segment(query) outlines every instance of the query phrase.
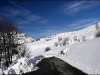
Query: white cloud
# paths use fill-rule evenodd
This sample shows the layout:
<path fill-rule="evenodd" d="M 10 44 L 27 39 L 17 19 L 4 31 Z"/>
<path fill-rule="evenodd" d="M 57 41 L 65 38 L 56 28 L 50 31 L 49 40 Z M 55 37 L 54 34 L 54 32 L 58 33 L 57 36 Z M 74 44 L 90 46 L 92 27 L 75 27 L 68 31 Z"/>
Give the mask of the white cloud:
<path fill-rule="evenodd" d="M 79 20 L 71 24 L 70 23 L 68 27 L 72 30 L 78 30 L 84 28 L 93 24 L 99 21 L 99 19 L 97 18 L 91 18 L 87 19 Z"/>
<path fill-rule="evenodd" d="M 32 21 L 36 21 L 41 19 L 41 17 L 37 15 L 32 15 L 34 14 L 30 15 L 27 17 L 27 20 Z"/>
<path fill-rule="evenodd" d="M 64 7 L 64 10 L 68 12 L 68 11 L 72 13 L 72 12 L 77 13 L 81 8 L 82 10 L 82 6 L 80 9 L 79 5 L 80 6 L 84 3 L 82 2 L 78 2 L 74 4 L 72 4 L 72 5 L 68 7 Z"/>
<path fill-rule="evenodd" d="M 63 12 L 63 13 L 72 15 L 78 13 L 82 11 L 93 7 L 98 4 L 97 2 L 93 1 L 76 1 L 69 4 L 66 4 L 61 7 L 61 12 Z"/>

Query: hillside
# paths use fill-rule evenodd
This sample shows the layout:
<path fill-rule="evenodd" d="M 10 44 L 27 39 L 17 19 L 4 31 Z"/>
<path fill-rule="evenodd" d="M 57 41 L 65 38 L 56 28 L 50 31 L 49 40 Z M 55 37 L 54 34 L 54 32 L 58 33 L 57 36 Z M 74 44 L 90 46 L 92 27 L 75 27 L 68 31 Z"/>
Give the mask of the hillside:
<path fill-rule="evenodd" d="M 95 37 L 96 34 L 99 30 L 100 32 L 99 28 L 98 31 L 95 26 L 96 25 L 92 25 L 88 27 L 77 31 L 70 32 L 57 34 L 57 35 L 50 36 L 42 38 L 41 37 L 38 41 L 32 42 L 28 42 L 24 44 L 29 48 L 30 54 L 30 58 L 26 58 L 26 57 L 20 59 L 16 61 L 17 62 L 12 64 L 14 65 L 11 65 L 8 69 L 4 70 L 4 73 L 7 74 L 18 74 L 27 72 L 37 70 L 35 69 L 39 69 L 36 66 L 36 65 L 41 59 L 50 57 L 54 56 L 63 60 L 73 66 L 88 74 L 100 74 L 100 63 L 99 65 L 100 61 L 99 59 L 100 55 L 100 50 L 99 52 L 100 46 L 99 47 L 100 42 L 100 38 Z M 99 22 L 99 26 L 100 28 L 100 24 Z M 47 48 L 48 46 L 49 48 L 49 49 Z M 18 67 L 15 67 L 16 66 Z"/>
<path fill-rule="evenodd" d="M 15 35 L 14 34 L 14 38 L 16 38 L 16 41 L 19 43 L 17 44 L 29 43 L 27 42 L 32 42 L 36 41 L 36 40 L 30 37 L 29 37 L 24 33 L 19 33 Z"/>

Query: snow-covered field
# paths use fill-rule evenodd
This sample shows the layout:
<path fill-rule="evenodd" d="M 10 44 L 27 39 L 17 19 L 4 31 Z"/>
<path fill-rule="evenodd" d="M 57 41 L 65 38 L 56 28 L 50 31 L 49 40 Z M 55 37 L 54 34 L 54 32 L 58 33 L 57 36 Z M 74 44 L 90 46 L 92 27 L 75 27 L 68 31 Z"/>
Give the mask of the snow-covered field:
<path fill-rule="evenodd" d="M 3 73 L 8 74 L 18 74 L 25 73 L 31 71 L 37 70 L 38 68 L 36 67 L 36 63 L 42 59 L 45 58 L 54 56 L 63 60 L 73 66 L 79 69 L 88 74 L 100 74 L 100 59 L 99 61 L 100 53 L 100 37 L 96 38 L 95 35 L 97 32 L 96 27 L 95 29 L 95 25 L 91 25 L 93 26 L 90 26 L 84 29 L 77 31 L 65 33 L 62 33 L 44 38 L 40 38 L 38 41 L 32 42 L 25 42 L 26 45 L 29 49 L 31 57 L 29 58 L 25 58 L 27 57 L 19 59 L 13 62 L 8 69 L 4 70 L 3 69 Z M 63 45 L 63 39 L 67 37 L 70 39 L 68 40 L 66 45 Z M 50 50 L 49 51 L 45 51 L 45 49 L 48 47 L 50 47 Z M 58 46 L 54 46 L 55 42 L 59 43 L 58 44 Z M 60 40 L 58 40 L 59 37 L 63 38 Z M 62 53 L 61 55 L 61 51 L 65 54 L 63 55 Z M 100 24 L 99 25 L 100 27 Z"/>

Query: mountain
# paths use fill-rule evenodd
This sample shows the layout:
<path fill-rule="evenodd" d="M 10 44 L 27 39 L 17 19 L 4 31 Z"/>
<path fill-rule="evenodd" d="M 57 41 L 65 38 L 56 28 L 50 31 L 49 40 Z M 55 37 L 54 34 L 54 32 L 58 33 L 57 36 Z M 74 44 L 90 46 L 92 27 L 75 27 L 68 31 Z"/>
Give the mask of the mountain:
<path fill-rule="evenodd" d="M 73 66 L 86 73 L 87 74 L 100 74 L 100 63 L 99 65 L 100 61 L 99 59 L 100 55 L 100 45 L 99 47 L 100 43 L 100 23 L 98 23 L 98 26 L 94 25 L 92 25 L 86 28 L 76 31 L 64 33 L 56 34 L 58 35 L 49 36 L 41 38 L 37 41 L 33 42 L 28 42 L 24 44 L 27 46 L 29 53 L 30 51 L 30 56 L 29 58 L 25 57 L 17 60 L 13 62 L 13 65 L 9 66 L 8 69 L 4 70 L 3 73 L 6 74 L 20 74 L 31 71 L 37 70 L 39 68 L 35 65 L 44 58 L 48 58 L 53 56 L 61 59 Z M 22 39 L 24 38 L 21 35 Z M 23 42 L 22 40 L 21 43 Z"/>
<path fill-rule="evenodd" d="M 29 37 L 24 33 L 16 33 L 18 34 L 14 35 L 14 39 L 15 38 L 17 39 L 16 43 L 17 41 L 19 45 L 20 44 L 31 42 L 35 42 L 36 40 L 30 37 Z"/>
<path fill-rule="evenodd" d="M 96 29 L 95 25 L 92 25 L 88 27 L 77 31 L 75 31 L 64 33 L 56 34 L 58 35 L 49 36 L 41 38 L 40 39 L 39 41 L 44 41 L 52 39 L 57 39 L 59 37 L 66 38 L 67 37 L 71 38 L 69 39 L 72 40 L 74 36 L 75 36 L 82 41 L 82 37 L 85 36 L 87 40 L 92 39 L 94 38 Z"/>

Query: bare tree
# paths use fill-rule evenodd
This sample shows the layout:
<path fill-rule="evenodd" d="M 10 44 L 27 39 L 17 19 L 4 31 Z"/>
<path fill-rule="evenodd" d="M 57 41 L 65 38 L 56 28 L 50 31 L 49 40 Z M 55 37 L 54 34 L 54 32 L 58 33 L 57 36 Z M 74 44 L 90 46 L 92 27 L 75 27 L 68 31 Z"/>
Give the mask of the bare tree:
<path fill-rule="evenodd" d="M 69 37 L 63 38 L 63 41 L 62 42 L 65 47 L 66 43 L 68 45 L 69 44 L 68 40 L 69 42 Z"/>
<path fill-rule="evenodd" d="M 82 41 L 86 41 L 86 36 L 82 36 Z"/>
<path fill-rule="evenodd" d="M 69 41 L 69 37 L 67 37 L 62 40 L 66 41 Z"/>
<path fill-rule="evenodd" d="M 62 37 L 58 37 L 58 38 L 59 43 L 62 39 Z"/>
<path fill-rule="evenodd" d="M 12 61 L 12 59 L 13 51 L 16 50 L 17 44 L 16 42 L 15 44 L 14 35 L 18 33 L 18 28 L 16 24 L 9 20 L 5 18 L 1 18 L 3 19 L 0 19 L 0 42 L 1 40 L 0 45 L 1 43 L 0 49 L 1 53 L 1 57 L 5 59 L 6 64 L 7 68 L 8 66 Z"/>
<path fill-rule="evenodd" d="M 77 36 L 74 36 L 73 40 L 74 39 L 75 42 L 77 40 Z"/>
<path fill-rule="evenodd" d="M 96 30 L 98 30 L 100 28 L 98 23 L 96 23 L 95 26 Z"/>
<path fill-rule="evenodd" d="M 56 47 L 59 45 L 58 42 L 55 42 L 54 45 Z"/>
<path fill-rule="evenodd" d="M 95 35 L 95 37 L 100 37 L 100 30 L 98 30 Z"/>

